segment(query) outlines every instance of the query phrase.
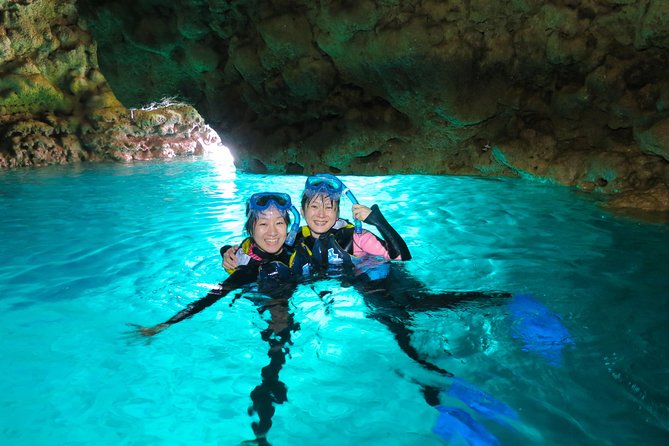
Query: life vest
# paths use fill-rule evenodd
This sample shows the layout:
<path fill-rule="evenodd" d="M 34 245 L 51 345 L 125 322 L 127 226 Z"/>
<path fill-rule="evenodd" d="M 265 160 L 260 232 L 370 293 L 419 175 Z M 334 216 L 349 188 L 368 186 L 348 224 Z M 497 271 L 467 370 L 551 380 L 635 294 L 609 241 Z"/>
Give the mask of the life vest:
<path fill-rule="evenodd" d="M 272 282 L 289 281 L 296 276 L 304 275 L 310 273 L 309 266 L 310 253 L 306 247 L 299 247 L 292 251 L 285 247 L 279 254 L 269 254 L 259 249 L 250 237 L 244 240 L 236 252 L 237 262 L 238 267 L 246 266 L 255 263 L 259 264 L 258 282 L 267 281 Z M 226 270 L 231 274 L 235 270 Z"/>
<path fill-rule="evenodd" d="M 312 232 L 308 226 L 302 226 L 296 246 L 303 246 L 310 254 L 310 260 L 314 267 L 322 269 L 329 269 L 331 274 L 332 269 L 346 269 L 352 266 L 356 267 L 355 276 L 366 276 L 369 281 L 379 280 L 388 276 L 390 267 L 387 261 L 372 257 L 357 257 L 353 255 L 354 231 L 354 225 L 343 219 L 338 219 L 331 229 L 317 238 L 312 237 Z"/>
<path fill-rule="evenodd" d="M 334 226 L 327 232 L 321 235 L 317 238 L 313 237 L 311 231 L 307 225 L 301 228 L 301 236 L 299 245 L 302 245 L 310 256 L 310 262 L 316 267 L 324 268 L 333 267 L 339 267 L 352 265 L 353 261 L 352 251 L 354 226 L 345 220 L 339 218 Z"/>

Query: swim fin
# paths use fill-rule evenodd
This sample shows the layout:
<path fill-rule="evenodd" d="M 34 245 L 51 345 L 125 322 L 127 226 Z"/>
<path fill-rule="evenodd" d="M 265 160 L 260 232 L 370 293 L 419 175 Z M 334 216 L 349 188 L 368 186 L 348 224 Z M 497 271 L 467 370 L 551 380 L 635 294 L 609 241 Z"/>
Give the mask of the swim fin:
<path fill-rule="evenodd" d="M 433 429 L 433 432 L 449 443 L 465 440 L 469 446 L 499 446 L 499 440 L 482 425 L 475 420 L 466 412 L 459 408 L 440 405 L 436 407 L 439 412 L 439 416 Z"/>
<path fill-rule="evenodd" d="M 507 305 L 511 312 L 513 337 L 520 339 L 524 342 L 523 350 L 540 354 L 551 366 L 560 366 L 562 362 L 562 352 L 565 346 L 574 343 L 570 333 L 560 320 L 560 317 L 530 295 L 514 295 Z"/>
<path fill-rule="evenodd" d="M 503 424 L 507 424 L 507 419 L 518 419 L 518 415 L 516 411 L 506 404 L 474 385 L 459 378 L 455 378 L 447 392 L 447 395 L 458 399 L 477 412 L 487 418 Z"/>

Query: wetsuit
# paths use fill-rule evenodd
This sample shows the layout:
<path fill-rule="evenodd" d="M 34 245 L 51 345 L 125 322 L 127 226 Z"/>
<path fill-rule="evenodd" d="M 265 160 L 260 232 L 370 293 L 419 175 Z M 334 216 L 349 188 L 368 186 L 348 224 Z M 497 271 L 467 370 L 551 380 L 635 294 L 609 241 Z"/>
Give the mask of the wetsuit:
<path fill-rule="evenodd" d="M 412 276 L 401 266 L 359 259 L 366 254 L 386 259 L 405 260 L 411 259 L 411 255 L 406 244 L 402 238 L 390 225 L 381 213 L 377 205 L 372 205 L 372 212 L 364 221 L 375 226 L 383 237 L 383 241 L 364 229 L 362 234 L 355 234 L 353 225 L 342 219 L 338 219 L 331 229 L 317 238 L 313 237 L 308 227 L 303 227 L 296 240 L 296 245 L 304 248 L 300 255 L 309 252 L 311 265 L 316 271 L 329 272 L 333 270 L 348 272 L 345 276 L 364 297 L 366 303 L 371 310 L 369 317 L 377 320 L 389 328 L 401 349 L 411 358 L 429 370 L 435 371 L 445 376 L 452 376 L 451 373 L 424 359 L 410 343 L 413 332 L 410 328 L 413 312 L 447 308 L 451 308 L 461 301 L 500 297 L 510 297 L 510 293 L 469 291 L 433 293 L 421 282 Z M 423 389 L 427 400 L 428 389 Z"/>
<path fill-rule="evenodd" d="M 271 427 L 276 404 L 281 404 L 287 401 L 287 387 L 278 377 L 289 353 L 289 347 L 292 343 L 291 335 L 299 329 L 299 323 L 295 322 L 294 315 L 289 309 L 288 300 L 293 293 L 298 279 L 309 268 L 305 263 L 309 257 L 305 255 L 295 255 L 305 248 L 289 249 L 285 247 L 279 254 L 269 254 L 259 249 L 249 237 L 241 243 L 235 254 L 238 260 L 236 269 L 227 271 L 232 275 L 220 285 L 224 286 L 229 280 L 235 285 L 246 285 L 257 280 L 258 290 L 264 297 L 252 300 L 258 305 L 258 313 L 263 316 L 268 315 L 268 327 L 261 332 L 262 339 L 268 343 L 269 347 L 267 354 L 270 359 L 269 364 L 261 369 L 261 383 L 252 390 L 250 396 L 252 403 L 248 415 L 256 413 L 259 421 L 252 421 L 252 427 L 257 439 L 247 443 L 262 446 L 269 445 L 266 436 Z M 230 246 L 223 246 L 220 251 L 222 258 Z"/>
<path fill-rule="evenodd" d="M 302 227 L 296 239 L 295 246 L 303 246 L 309 249 L 310 261 L 315 267 L 323 267 L 339 265 L 348 265 L 352 263 L 352 257 L 361 257 L 367 255 L 379 256 L 389 260 L 411 260 L 411 255 L 407 246 L 402 238 L 383 217 L 377 205 L 372 205 L 370 214 L 364 222 L 375 225 L 384 239 L 379 238 L 371 232 L 364 230 L 359 234 L 355 234 L 354 225 L 343 219 L 338 219 L 330 230 L 316 238 L 312 234 L 308 226 Z"/>
<path fill-rule="evenodd" d="M 272 254 L 262 251 L 251 238 L 247 238 L 241 244 L 236 253 L 238 264 L 234 270 L 229 270 L 230 276 L 204 297 L 192 303 L 163 324 L 171 325 L 197 314 L 234 290 L 243 289 L 250 289 L 250 285 L 257 283 L 257 289 L 263 296 L 258 299 L 252 299 L 258 306 L 258 312 L 262 315 L 269 313 L 268 327 L 261 332 L 262 339 L 268 342 L 270 363 L 261 370 L 262 382 L 251 391 L 252 405 L 249 409 L 249 414 L 258 413 L 258 421 L 252 422 L 252 428 L 257 438 L 251 442 L 255 445 L 269 445 L 265 437 L 272 424 L 272 417 L 275 411 L 274 405 L 287 401 L 287 387 L 279 379 L 279 373 L 289 353 L 288 345 L 292 344 L 291 334 L 299 329 L 299 324 L 295 322 L 293 314 L 289 311 L 288 300 L 294 291 L 297 281 L 306 265 L 302 262 L 308 259 L 307 255 L 295 256 L 295 250 L 284 247 L 280 253 Z M 231 246 L 223 246 L 220 251 L 222 256 Z"/>
<path fill-rule="evenodd" d="M 290 355 L 291 335 L 300 329 L 299 323 L 295 321 L 294 314 L 289 307 L 288 301 L 289 297 L 277 297 L 263 303 L 257 310 L 262 315 L 269 312 L 268 327 L 261 332 L 262 339 L 268 343 L 269 348 L 267 354 L 270 359 L 269 364 L 261 369 L 261 383 L 254 388 L 250 394 L 252 405 L 249 409 L 249 416 L 256 412 L 259 421 L 252 421 L 252 427 L 257 439 L 252 444 L 259 446 L 265 446 L 269 445 L 265 437 L 272 425 L 272 418 L 275 412 L 275 405 L 282 404 L 288 400 L 287 394 L 288 390 L 286 385 L 279 378 L 279 374 L 286 361 L 286 357 Z"/>
<path fill-rule="evenodd" d="M 224 281 L 219 284 L 218 288 L 213 289 L 204 297 L 192 303 L 164 323 L 170 325 L 177 323 L 198 313 L 213 304 L 232 291 L 246 287 L 257 281 L 259 291 L 269 293 L 276 291 L 274 285 L 279 283 L 283 285 L 291 283 L 292 274 L 290 268 L 294 258 L 294 251 L 284 247 L 279 253 L 271 254 L 262 251 L 251 238 L 247 238 L 242 243 L 236 254 L 239 258 L 238 267 L 230 272 L 230 276 Z M 222 255 L 231 246 L 225 246 L 220 250 Z"/>

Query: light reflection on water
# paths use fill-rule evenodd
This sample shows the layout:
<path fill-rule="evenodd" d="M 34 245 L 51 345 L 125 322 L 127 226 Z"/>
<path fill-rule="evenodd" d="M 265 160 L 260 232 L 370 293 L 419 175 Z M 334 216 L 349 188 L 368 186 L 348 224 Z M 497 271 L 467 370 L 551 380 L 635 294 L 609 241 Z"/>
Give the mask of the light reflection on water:
<path fill-rule="evenodd" d="M 0 210 L 4 226 L 0 242 L 0 305 L 4 387 L 0 400 L 2 444 L 89 444 L 92 439 L 106 444 L 236 444 L 253 436 L 247 411 L 250 391 L 260 382 L 260 370 L 267 365 L 267 348 L 259 333 L 267 326 L 251 302 L 241 299 L 232 306 L 223 301 L 146 343 L 127 342 L 124 323 L 152 324 L 163 321 L 224 278 L 217 249 L 241 238 L 245 197 L 262 190 L 287 191 L 298 203 L 305 177 L 256 175 L 235 172 L 211 159 L 178 162 L 45 168 L 0 173 Z M 508 306 L 478 302 L 415 316 L 413 345 L 433 362 L 482 389 L 515 410 L 520 417 L 506 426 L 469 411 L 504 444 L 664 444 L 669 428 L 669 392 L 667 339 L 669 230 L 666 226 L 642 223 L 604 213 L 589 198 L 564 188 L 542 186 L 518 180 L 423 176 L 343 177 L 362 204 L 378 203 L 387 219 L 403 234 L 415 258 L 402 267 L 432 290 L 500 290 L 531 295 L 560 317 L 574 342 L 564 348 L 561 365 L 553 366 L 515 337 Z M 412 445 L 444 444 L 432 431 L 439 415 L 420 395 L 421 384 L 449 387 L 444 378 L 420 367 L 402 352 L 384 326 L 366 316 L 369 310 L 357 292 L 334 279 L 299 287 L 290 306 L 300 324 L 280 379 L 288 386 L 288 402 L 278 406 L 269 438 L 274 445 L 300 443 Z M 318 297 L 320 291 L 331 291 L 332 303 L 327 305 Z M 350 218 L 349 203 L 343 204 L 342 216 Z"/>

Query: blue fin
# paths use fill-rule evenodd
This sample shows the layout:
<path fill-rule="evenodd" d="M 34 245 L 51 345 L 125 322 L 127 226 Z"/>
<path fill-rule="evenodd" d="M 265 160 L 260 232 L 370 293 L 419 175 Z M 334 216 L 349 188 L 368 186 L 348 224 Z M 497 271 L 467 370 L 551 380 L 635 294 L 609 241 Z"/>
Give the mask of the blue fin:
<path fill-rule="evenodd" d="M 504 403 L 470 383 L 458 378 L 454 378 L 451 386 L 447 392 L 448 395 L 456 398 L 468 405 L 472 409 L 489 419 L 505 424 L 507 423 L 503 418 L 518 419 L 518 413 L 505 403 Z"/>
<path fill-rule="evenodd" d="M 516 295 L 509 301 L 508 306 L 511 311 L 513 336 L 524 341 L 524 351 L 531 351 L 541 355 L 550 365 L 559 366 L 562 362 L 562 351 L 566 344 L 575 344 L 569 332 L 561 322 L 559 316 L 554 313 L 530 295 Z"/>
<path fill-rule="evenodd" d="M 482 425 L 472 418 L 469 414 L 458 408 L 445 406 L 439 406 L 436 407 L 439 412 L 439 416 L 432 431 L 447 442 L 461 438 L 465 440 L 469 446 L 498 446 L 500 441 Z"/>

